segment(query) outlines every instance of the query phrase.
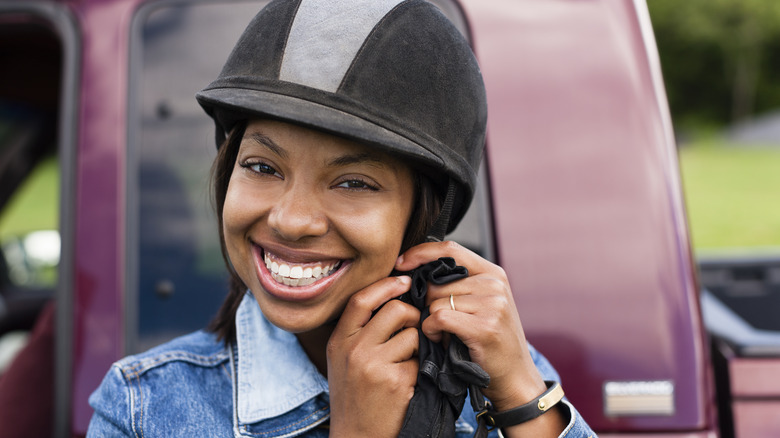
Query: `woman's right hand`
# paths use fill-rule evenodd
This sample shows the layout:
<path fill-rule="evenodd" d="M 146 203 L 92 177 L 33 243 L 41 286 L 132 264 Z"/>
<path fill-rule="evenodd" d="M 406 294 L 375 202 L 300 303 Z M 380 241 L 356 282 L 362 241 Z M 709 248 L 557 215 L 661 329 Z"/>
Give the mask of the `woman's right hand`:
<path fill-rule="evenodd" d="M 341 437 L 394 437 L 399 434 L 409 403 L 413 396 L 419 367 L 417 356 L 419 341 L 417 327 L 419 323 L 420 312 L 413 306 L 394 299 L 410 289 L 411 279 L 407 276 L 385 278 L 354 294 L 350 299 L 328 343 L 327 350 L 327 363 L 331 410 L 331 435 Z"/>

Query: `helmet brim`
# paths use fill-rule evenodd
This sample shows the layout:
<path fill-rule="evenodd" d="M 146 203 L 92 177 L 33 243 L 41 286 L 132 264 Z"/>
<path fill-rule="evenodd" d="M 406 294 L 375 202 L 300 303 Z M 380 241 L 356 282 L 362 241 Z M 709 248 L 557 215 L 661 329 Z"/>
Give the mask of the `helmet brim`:
<path fill-rule="evenodd" d="M 215 118 L 222 135 L 226 135 L 239 120 L 248 120 L 254 118 L 268 118 L 280 120 L 320 130 L 374 146 L 394 154 L 401 154 L 417 162 L 423 162 L 434 168 L 444 168 L 443 160 L 416 142 L 364 118 L 338 109 L 293 96 L 285 95 L 262 90 L 230 88 L 215 88 L 201 91 L 197 95 L 198 101 L 211 116 Z"/>

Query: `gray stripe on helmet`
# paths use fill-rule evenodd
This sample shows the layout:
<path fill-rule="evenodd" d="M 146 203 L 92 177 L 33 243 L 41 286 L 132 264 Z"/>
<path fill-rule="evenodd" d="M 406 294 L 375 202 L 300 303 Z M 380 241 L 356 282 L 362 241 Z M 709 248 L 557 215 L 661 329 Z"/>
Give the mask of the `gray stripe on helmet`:
<path fill-rule="evenodd" d="M 308 86 L 326 91 L 335 92 L 364 41 L 379 21 L 402 0 L 335 0 L 331 1 L 315 0 L 302 0 L 289 34 L 280 71 L 280 79 L 286 81 Z"/>

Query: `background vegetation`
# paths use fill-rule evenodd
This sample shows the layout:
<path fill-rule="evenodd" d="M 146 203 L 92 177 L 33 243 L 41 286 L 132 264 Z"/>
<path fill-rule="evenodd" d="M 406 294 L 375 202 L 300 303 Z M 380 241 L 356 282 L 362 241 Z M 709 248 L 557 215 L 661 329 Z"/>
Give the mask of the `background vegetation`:
<path fill-rule="evenodd" d="M 647 0 L 658 46 L 671 109 L 676 126 L 681 130 L 696 130 L 706 126 L 717 126 L 750 118 L 755 114 L 777 109 L 780 99 L 780 82 L 776 80 L 780 67 L 780 0 Z"/>
<path fill-rule="evenodd" d="M 697 250 L 768 247 L 780 250 L 780 139 L 762 139 L 758 145 L 736 140 L 728 135 L 729 128 L 737 124 L 744 126 L 752 120 L 776 113 L 780 122 L 780 0 L 648 0 L 670 107 L 680 149 L 680 163 L 694 245 Z"/>
<path fill-rule="evenodd" d="M 0 213 L 0 243 L 8 236 L 20 236 L 36 230 L 58 230 L 59 178 L 59 170 L 56 158 L 51 157 L 39 164 L 10 200 L 8 205 Z"/>
<path fill-rule="evenodd" d="M 701 140 L 680 150 L 679 154 L 693 243 L 699 250 L 733 248 L 769 249 L 780 245 L 780 152 L 780 148 L 737 147 L 717 140 Z"/>

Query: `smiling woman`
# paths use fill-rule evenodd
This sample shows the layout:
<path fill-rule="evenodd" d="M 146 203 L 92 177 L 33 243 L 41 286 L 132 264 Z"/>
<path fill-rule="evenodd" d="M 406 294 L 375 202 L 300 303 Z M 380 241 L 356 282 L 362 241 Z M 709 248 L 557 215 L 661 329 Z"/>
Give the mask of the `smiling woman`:
<path fill-rule="evenodd" d="M 337 319 L 352 294 L 389 275 L 394 266 L 411 212 L 413 197 L 413 179 L 409 167 L 388 155 L 343 138 L 281 122 L 260 120 L 249 123 L 239 149 L 223 206 L 222 223 L 228 256 L 242 282 L 252 291 L 264 314 L 276 326 L 294 333 L 309 332 Z M 313 275 L 318 270 L 321 278 L 311 283 Z"/>
<path fill-rule="evenodd" d="M 124 435 L 271 436 L 487 436 L 486 422 L 501 428 L 506 436 L 592 436 L 593 432 L 565 399 L 552 366 L 527 343 L 505 272 L 499 267 L 456 243 L 440 241 L 463 217 L 473 197 L 485 139 L 487 111 L 485 91 L 478 64 L 466 40 L 435 6 L 423 0 L 274 0 L 255 17 L 240 38 L 217 79 L 196 95 L 199 103 L 215 121 L 218 152 L 211 177 L 223 254 L 232 280 L 228 295 L 210 329 L 183 337 L 115 364 L 90 400 L 95 410 L 89 436 Z M 422 309 L 396 297 L 420 289 L 418 268 L 452 258 L 460 265 L 458 278 L 426 287 Z M 448 363 L 466 364 L 488 378 L 473 382 L 462 369 L 436 368 L 426 351 L 432 343 L 456 359 Z M 454 385 L 469 389 L 471 404 L 465 404 L 466 392 L 447 389 Z M 446 395 L 429 402 L 426 387 Z M 413 412 L 416 406 L 427 406 L 430 417 Z"/>

